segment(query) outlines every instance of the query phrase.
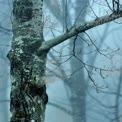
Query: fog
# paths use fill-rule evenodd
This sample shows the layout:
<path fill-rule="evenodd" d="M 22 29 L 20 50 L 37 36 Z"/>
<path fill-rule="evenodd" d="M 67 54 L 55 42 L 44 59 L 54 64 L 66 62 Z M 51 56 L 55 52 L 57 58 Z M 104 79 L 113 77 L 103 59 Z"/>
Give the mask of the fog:
<path fill-rule="evenodd" d="M 47 92 L 49 97 L 49 101 L 46 110 L 46 116 L 45 121 L 48 122 L 104 122 L 122 122 L 122 107 L 121 103 L 122 99 L 122 70 L 122 64 L 121 66 L 122 58 L 122 46 L 121 25 L 122 19 L 118 19 L 118 20 L 99 26 L 89 30 L 84 33 L 80 34 L 76 41 L 75 53 L 80 60 L 79 62 L 76 58 L 72 57 L 75 37 L 51 49 L 48 55 L 47 64 L 46 76 Z M 71 27 L 71 25 L 76 24 L 80 24 L 94 19 L 98 16 L 102 16 L 111 12 L 108 7 L 106 2 L 95 0 L 83 1 L 85 0 L 57 0 L 53 1 L 45 0 L 44 9 L 44 18 L 45 22 L 44 27 L 44 34 L 45 40 L 53 38 L 63 33 L 66 29 Z M 0 0 L 0 118 L 1 122 L 9 122 L 10 114 L 9 108 L 10 104 L 10 89 L 11 85 L 10 80 L 10 63 L 7 57 L 6 57 L 9 50 L 10 50 L 12 38 L 11 15 L 12 5 L 10 0 Z M 81 61 L 85 62 L 88 72 L 84 67 L 83 63 Z M 111 6 L 113 4 L 108 0 Z M 89 77 L 89 73 L 91 73 Z"/>

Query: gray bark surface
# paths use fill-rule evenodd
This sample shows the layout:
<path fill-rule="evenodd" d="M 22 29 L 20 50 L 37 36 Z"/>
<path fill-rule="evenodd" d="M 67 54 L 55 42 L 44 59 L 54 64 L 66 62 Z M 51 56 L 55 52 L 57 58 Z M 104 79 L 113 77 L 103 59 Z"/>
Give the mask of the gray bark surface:
<path fill-rule="evenodd" d="M 12 48 L 10 52 L 9 51 L 9 56 L 11 63 L 12 86 L 11 89 L 11 97 L 10 110 L 12 114 L 11 120 L 9 121 L 14 122 L 29 122 L 33 120 L 37 122 L 44 122 L 45 110 L 46 104 L 48 100 L 48 97 L 46 93 L 45 76 L 45 68 L 47 51 L 41 51 L 37 55 L 37 49 L 42 45 L 40 44 L 44 41 L 43 36 L 43 19 L 42 15 L 43 13 L 42 9 L 43 5 L 43 0 L 17 0 L 19 1 L 14 0 L 13 5 L 13 37 Z"/>

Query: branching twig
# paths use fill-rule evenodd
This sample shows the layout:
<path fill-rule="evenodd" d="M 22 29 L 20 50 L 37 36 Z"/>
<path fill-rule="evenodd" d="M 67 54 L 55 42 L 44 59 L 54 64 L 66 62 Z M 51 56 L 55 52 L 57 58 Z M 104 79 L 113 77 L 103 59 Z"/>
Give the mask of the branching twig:
<path fill-rule="evenodd" d="M 99 54 L 103 55 L 103 56 L 108 58 L 111 59 L 113 57 L 108 57 L 107 55 L 103 54 L 95 44 L 89 35 L 85 32 L 84 32 L 90 40 L 91 42 L 99 53 Z"/>

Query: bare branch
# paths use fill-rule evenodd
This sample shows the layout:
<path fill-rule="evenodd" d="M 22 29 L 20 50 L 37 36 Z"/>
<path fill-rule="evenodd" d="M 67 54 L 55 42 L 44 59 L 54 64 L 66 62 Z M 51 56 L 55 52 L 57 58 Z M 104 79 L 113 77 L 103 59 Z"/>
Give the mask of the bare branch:
<path fill-rule="evenodd" d="M 68 32 L 66 32 L 63 34 L 50 40 L 43 42 L 40 48 L 38 49 L 37 54 L 41 53 L 42 50 L 49 50 L 53 47 L 65 41 L 70 38 L 79 34 L 80 33 L 85 32 L 85 31 L 100 25 L 107 23 L 122 17 L 122 11 L 118 12 L 120 13 L 112 13 L 112 14 L 97 18 L 98 19 L 93 20 L 82 25 L 76 26 L 71 27 Z"/>
<path fill-rule="evenodd" d="M 105 54 L 103 54 L 100 50 L 95 44 L 89 35 L 85 32 L 84 32 L 90 40 L 91 42 L 98 52 L 100 54 L 107 58 L 111 59 L 112 57 L 113 56 L 110 57 Z"/>
<path fill-rule="evenodd" d="M 75 114 L 71 111 L 62 106 L 59 105 L 55 103 L 49 102 L 48 104 L 50 105 L 58 108 L 64 112 L 70 115 L 71 115 Z"/>

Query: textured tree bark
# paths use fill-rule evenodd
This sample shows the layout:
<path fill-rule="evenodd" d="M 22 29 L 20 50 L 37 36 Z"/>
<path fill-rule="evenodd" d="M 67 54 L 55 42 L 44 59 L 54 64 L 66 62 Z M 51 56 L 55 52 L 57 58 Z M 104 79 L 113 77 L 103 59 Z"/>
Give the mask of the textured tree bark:
<path fill-rule="evenodd" d="M 48 101 L 48 97 L 46 93 L 45 76 L 45 69 L 47 53 L 49 51 L 45 50 L 41 50 L 40 52 L 36 52 L 41 45 L 41 44 L 44 40 L 43 35 L 43 0 L 14 0 L 13 3 L 13 39 L 11 51 L 9 53 L 9 58 L 11 62 L 11 73 L 12 77 L 11 90 L 11 97 L 10 110 L 12 114 L 12 116 L 10 122 L 31 122 L 31 120 L 34 120 L 34 122 L 44 122 L 45 114 L 45 110 L 46 104 Z"/>

